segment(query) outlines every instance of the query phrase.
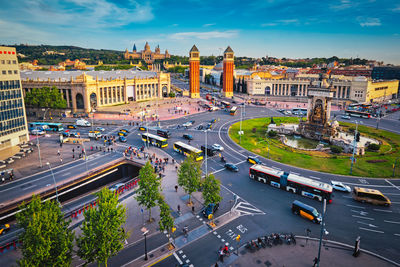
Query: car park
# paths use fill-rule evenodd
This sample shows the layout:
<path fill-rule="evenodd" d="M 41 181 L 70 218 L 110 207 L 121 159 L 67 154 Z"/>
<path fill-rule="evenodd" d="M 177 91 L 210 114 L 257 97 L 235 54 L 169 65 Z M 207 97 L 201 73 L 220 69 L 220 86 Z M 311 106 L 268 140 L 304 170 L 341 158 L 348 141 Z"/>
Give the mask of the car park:
<path fill-rule="evenodd" d="M 105 128 L 101 127 L 96 127 L 97 132 L 98 131 L 103 132 L 105 131 Z"/>
<path fill-rule="evenodd" d="M 248 156 L 247 161 L 248 162 L 252 164 L 262 164 L 262 162 L 257 158 L 253 156 Z"/>
<path fill-rule="evenodd" d="M 67 125 L 67 128 L 70 129 L 75 129 L 78 127 L 75 125 Z"/>
<path fill-rule="evenodd" d="M 347 115 L 344 115 L 340 117 L 343 119 L 350 120 L 351 118 L 351 117 Z"/>
<path fill-rule="evenodd" d="M 216 214 L 214 213 L 218 210 L 219 206 L 219 203 L 215 204 L 213 203 L 208 204 L 207 206 L 203 208 L 202 213 L 205 218 L 208 218 L 210 214 Z"/>
<path fill-rule="evenodd" d="M 141 126 L 139 128 L 140 131 L 147 131 L 147 127 Z"/>
<path fill-rule="evenodd" d="M 302 217 L 312 221 L 315 223 L 320 224 L 322 220 L 322 217 L 315 208 L 297 200 L 296 200 L 292 203 L 292 207 L 291 209 L 294 214 L 299 215 Z"/>
<path fill-rule="evenodd" d="M 125 142 L 123 143 L 127 142 L 127 138 L 123 136 L 119 136 L 119 141 L 121 142 Z"/>
<path fill-rule="evenodd" d="M 234 172 L 238 172 L 239 170 L 239 168 L 235 165 L 232 163 L 226 163 L 225 166 L 225 168 L 229 170 Z"/>
<path fill-rule="evenodd" d="M 349 186 L 345 185 L 341 182 L 335 181 L 331 181 L 332 188 L 338 191 L 346 192 L 350 193 L 351 192 L 351 188 Z"/>
<path fill-rule="evenodd" d="M 189 140 L 193 140 L 193 139 L 192 135 L 188 134 L 184 134 L 183 137 L 185 139 Z"/>
<path fill-rule="evenodd" d="M 213 144 L 212 147 L 213 149 L 219 151 L 223 151 L 224 149 L 221 145 L 217 144 Z"/>

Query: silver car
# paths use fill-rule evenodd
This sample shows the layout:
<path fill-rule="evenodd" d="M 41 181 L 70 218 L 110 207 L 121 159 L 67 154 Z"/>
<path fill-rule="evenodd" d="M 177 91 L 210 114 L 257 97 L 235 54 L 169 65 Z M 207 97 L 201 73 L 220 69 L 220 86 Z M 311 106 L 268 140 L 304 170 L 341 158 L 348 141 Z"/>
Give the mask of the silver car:
<path fill-rule="evenodd" d="M 345 185 L 341 182 L 335 181 L 331 181 L 331 184 L 333 188 L 334 189 L 338 191 L 346 192 L 350 193 L 351 192 L 351 188 L 349 186 Z"/>

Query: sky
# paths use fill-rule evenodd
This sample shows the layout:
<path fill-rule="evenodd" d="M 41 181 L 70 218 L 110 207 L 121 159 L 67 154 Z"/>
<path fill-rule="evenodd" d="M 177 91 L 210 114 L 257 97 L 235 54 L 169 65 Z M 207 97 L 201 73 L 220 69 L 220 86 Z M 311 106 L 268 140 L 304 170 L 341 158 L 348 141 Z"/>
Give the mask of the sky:
<path fill-rule="evenodd" d="M 1 0 L 0 19 L 0 44 L 31 44 L 72 45 L 88 48 L 122 50 L 130 49 L 136 44 L 137 50 L 142 50 L 147 40 L 153 51 L 155 46 L 159 45 L 162 52 L 166 49 L 173 55 L 187 55 L 191 47 L 196 43 L 201 55 L 221 55 L 229 44 L 237 56 L 291 58 L 324 57 L 356 57 L 372 59 L 400 65 L 400 0 L 251 0 L 247 1 L 211 0 L 153 0 L 149 1 L 123 0 Z"/>

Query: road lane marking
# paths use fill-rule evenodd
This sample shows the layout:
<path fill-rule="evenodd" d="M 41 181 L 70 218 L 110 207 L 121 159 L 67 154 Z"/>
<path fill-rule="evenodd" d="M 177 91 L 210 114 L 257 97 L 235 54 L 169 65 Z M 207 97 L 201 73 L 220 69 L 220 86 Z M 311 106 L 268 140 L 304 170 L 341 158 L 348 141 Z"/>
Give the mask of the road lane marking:
<path fill-rule="evenodd" d="M 346 206 L 358 208 L 365 209 L 365 207 L 352 205 L 348 204 L 346 204 Z"/>
<path fill-rule="evenodd" d="M 374 209 L 373 210 L 377 211 L 386 212 L 390 213 L 394 211 L 388 210 Z"/>
<path fill-rule="evenodd" d="M 351 210 L 351 211 L 359 214 L 364 216 L 368 214 L 368 212 L 361 211 L 355 210 Z"/>
<path fill-rule="evenodd" d="M 72 174 L 70 173 L 72 172 L 67 172 L 61 175 L 59 176 L 64 176 Z"/>
<path fill-rule="evenodd" d="M 175 251 L 173 254 L 176 259 L 181 266 L 183 263 L 176 253 Z"/>
<path fill-rule="evenodd" d="M 321 178 L 313 176 L 309 176 L 310 178 L 320 180 Z"/>
<path fill-rule="evenodd" d="M 385 181 L 397 189 L 400 190 L 400 187 L 397 186 L 392 183 L 386 179 L 385 180 Z"/>
<path fill-rule="evenodd" d="M 400 222 L 392 221 L 384 220 L 384 222 L 396 224 L 400 224 Z"/>
<path fill-rule="evenodd" d="M 383 231 L 375 230 L 362 227 L 359 227 L 359 229 L 373 232 L 380 233 L 385 233 Z"/>
<path fill-rule="evenodd" d="M 34 187 L 37 185 L 33 185 L 29 186 L 25 188 L 21 189 L 23 190 L 26 190 Z"/>
<path fill-rule="evenodd" d="M 395 234 L 393 235 L 400 236 L 400 234 Z"/>
<path fill-rule="evenodd" d="M 349 196 L 342 195 L 343 198 L 346 198 L 351 199 L 353 197 Z"/>
<path fill-rule="evenodd" d="M 360 219 L 374 220 L 373 218 L 360 216 L 356 215 L 352 215 L 353 217 L 362 218 Z"/>
<path fill-rule="evenodd" d="M 356 222 L 362 224 L 363 224 L 373 228 L 377 228 L 378 227 L 372 224 L 367 223 L 359 221 Z"/>

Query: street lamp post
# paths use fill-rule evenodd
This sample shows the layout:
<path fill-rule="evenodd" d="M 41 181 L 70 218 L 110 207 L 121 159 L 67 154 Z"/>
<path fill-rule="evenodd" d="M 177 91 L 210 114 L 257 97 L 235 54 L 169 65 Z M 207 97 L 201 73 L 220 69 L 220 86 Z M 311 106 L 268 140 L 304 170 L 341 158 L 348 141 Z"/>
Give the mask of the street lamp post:
<path fill-rule="evenodd" d="M 393 165 L 393 177 L 395 177 L 395 170 L 397 162 L 399 158 L 396 158 L 396 159 Z"/>
<path fill-rule="evenodd" d="M 89 172 L 88 171 L 87 158 L 86 149 L 84 145 L 84 142 L 82 142 L 82 146 L 84 151 L 85 160 L 84 158 L 86 167 L 87 175 Z"/>
<path fill-rule="evenodd" d="M 323 235 L 325 230 L 324 227 L 324 221 L 326 209 L 326 200 L 324 197 L 323 206 L 323 211 L 321 223 L 321 228 L 319 244 L 318 254 L 317 263 L 317 267 L 321 266 L 320 265 L 320 257 L 322 241 Z"/>
<path fill-rule="evenodd" d="M 206 178 L 208 174 L 208 165 L 207 161 L 208 151 L 207 136 L 208 129 L 206 129 L 205 132 L 205 157 L 206 173 Z"/>
<path fill-rule="evenodd" d="M 146 261 L 148 260 L 147 249 L 147 235 L 149 231 L 147 228 L 143 227 L 141 230 L 144 236 L 145 240 L 145 256 L 144 260 Z"/>
<path fill-rule="evenodd" d="M 57 184 L 56 183 L 55 177 L 53 171 L 51 167 L 51 165 L 48 161 L 46 164 L 48 165 L 52 175 L 53 179 L 56 192 L 56 199 L 59 204 L 60 204 L 58 196 Z"/>
<path fill-rule="evenodd" d="M 355 157 L 355 153 L 357 145 L 356 137 L 358 132 L 358 121 L 356 121 L 356 128 L 354 136 L 353 145 L 353 151 L 351 161 L 351 165 L 350 174 L 352 174 L 352 171 L 355 158 L 353 157 Z"/>
<path fill-rule="evenodd" d="M 41 168 L 43 167 L 40 153 L 40 144 L 38 136 L 38 129 L 36 129 L 37 145 L 38 149 L 38 153 L 40 165 L 40 169 Z"/>

